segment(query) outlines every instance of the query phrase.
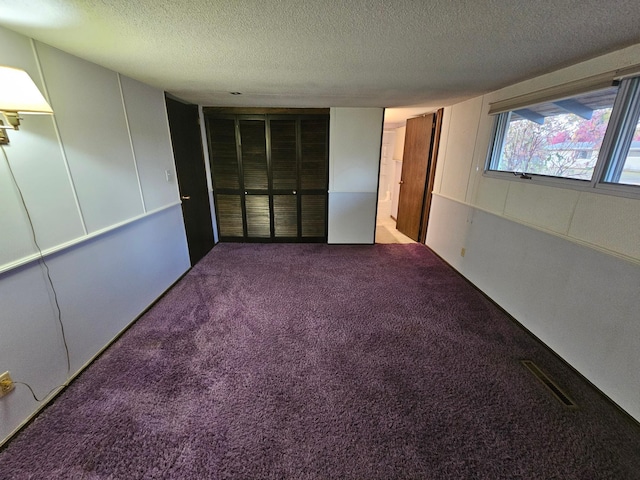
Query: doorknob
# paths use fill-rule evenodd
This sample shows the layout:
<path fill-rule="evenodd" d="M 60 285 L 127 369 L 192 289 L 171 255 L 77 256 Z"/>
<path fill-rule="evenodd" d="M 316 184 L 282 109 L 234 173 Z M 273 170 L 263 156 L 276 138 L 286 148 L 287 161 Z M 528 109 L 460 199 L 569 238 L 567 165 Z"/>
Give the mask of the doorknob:
<path fill-rule="evenodd" d="M 402 181 L 399 181 L 399 184 L 404 184 L 404 181 L 400 180 Z"/>
<path fill-rule="evenodd" d="M 181 199 L 184 200 L 190 200 L 191 197 L 189 196 L 181 196 Z"/>

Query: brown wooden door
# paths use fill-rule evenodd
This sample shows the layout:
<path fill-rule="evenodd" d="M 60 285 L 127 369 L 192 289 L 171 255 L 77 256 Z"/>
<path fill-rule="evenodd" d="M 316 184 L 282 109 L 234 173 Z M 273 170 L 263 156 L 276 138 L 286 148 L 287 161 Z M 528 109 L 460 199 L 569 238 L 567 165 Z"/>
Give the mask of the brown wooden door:
<path fill-rule="evenodd" d="M 419 241 L 425 197 L 432 148 L 435 117 L 434 113 L 407 120 L 400 187 L 396 229 L 415 241 Z"/>

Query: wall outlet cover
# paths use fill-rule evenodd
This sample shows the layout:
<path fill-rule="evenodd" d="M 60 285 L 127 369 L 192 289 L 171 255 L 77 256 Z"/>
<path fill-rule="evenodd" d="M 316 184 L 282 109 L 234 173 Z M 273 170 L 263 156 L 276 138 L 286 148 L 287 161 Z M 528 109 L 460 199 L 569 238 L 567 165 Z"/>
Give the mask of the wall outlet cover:
<path fill-rule="evenodd" d="M 14 384 L 9 372 L 8 370 L 0 375 L 0 398 L 12 391 L 14 388 Z"/>

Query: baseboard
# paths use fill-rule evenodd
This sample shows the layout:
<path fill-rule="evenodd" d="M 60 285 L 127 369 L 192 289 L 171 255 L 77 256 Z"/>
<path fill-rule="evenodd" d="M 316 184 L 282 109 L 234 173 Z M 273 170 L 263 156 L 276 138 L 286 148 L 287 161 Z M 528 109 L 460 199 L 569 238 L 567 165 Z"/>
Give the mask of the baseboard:
<path fill-rule="evenodd" d="M 54 399 L 76 380 L 77 377 L 82 373 L 95 361 L 116 341 L 145 314 L 161 299 L 190 271 L 192 267 L 190 267 L 172 283 L 140 313 L 120 331 L 103 347 L 71 376 L 66 382 L 55 389 L 44 399 L 39 407 L 16 427 L 7 437 L 0 441 L 0 451 L 2 451 L 19 432 L 33 421 L 43 410 L 49 406 Z"/>
<path fill-rule="evenodd" d="M 598 394 L 616 408 L 631 423 L 640 428 L 640 421 L 634 417 L 606 394 L 561 356 L 527 328 L 500 305 L 482 290 L 426 244 L 421 244 L 448 266 L 467 283 L 495 306 L 503 313 L 517 326 L 533 339 L 548 350 L 554 356 L 587 384 Z"/>

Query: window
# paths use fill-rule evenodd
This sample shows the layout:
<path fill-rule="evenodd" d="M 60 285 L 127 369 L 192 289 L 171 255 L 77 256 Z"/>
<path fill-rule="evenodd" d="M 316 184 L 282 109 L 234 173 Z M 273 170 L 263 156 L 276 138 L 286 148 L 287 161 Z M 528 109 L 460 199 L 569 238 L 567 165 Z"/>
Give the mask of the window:
<path fill-rule="evenodd" d="M 640 186 L 640 122 L 638 119 L 638 110 L 634 113 L 629 113 L 626 119 L 630 126 L 621 126 L 621 132 L 617 139 L 604 179 L 605 183 L 633 185 Z M 637 99 L 637 103 L 640 103 L 640 99 Z"/>
<path fill-rule="evenodd" d="M 495 134 L 488 161 L 487 171 L 513 173 L 524 179 L 598 187 L 617 185 L 640 186 L 640 77 L 623 80 L 615 85 L 581 92 L 575 95 L 549 99 L 547 94 L 543 102 L 523 105 L 514 100 L 510 109 L 498 111 Z"/>
<path fill-rule="evenodd" d="M 638 121 L 627 156 L 622 164 L 620 176 L 616 178 L 617 183 L 636 185 L 640 185 L 640 123 Z"/>

